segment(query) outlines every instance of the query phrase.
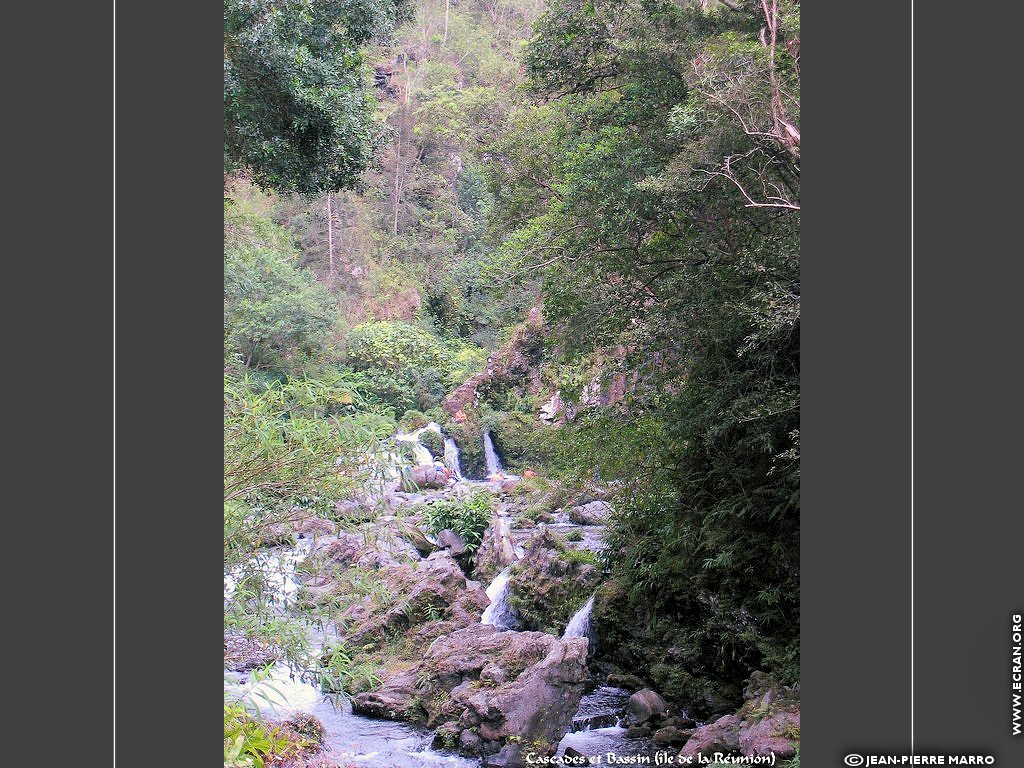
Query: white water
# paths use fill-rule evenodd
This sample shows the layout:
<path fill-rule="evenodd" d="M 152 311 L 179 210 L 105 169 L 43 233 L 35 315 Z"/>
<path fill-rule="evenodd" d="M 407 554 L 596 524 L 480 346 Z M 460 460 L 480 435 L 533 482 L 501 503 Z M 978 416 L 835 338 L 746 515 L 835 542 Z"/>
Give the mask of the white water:
<path fill-rule="evenodd" d="M 444 462 L 452 471 L 457 479 L 461 480 L 462 476 L 460 464 L 460 453 L 457 445 L 453 438 L 447 437 L 445 439 Z"/>
<path fill-rule="evenodd" d="M 564 633 L 562 640 L 566 639 L 580 637 L 589 637 L 590 629 L 590 619 L 595 597 L 592 595 L 580 610 L 577 611 L 568 624 Z"/>
<path fill-rule="evenodd" d="M 493 445 L 489 432 L 483 432 L 483 441 L 488 477 L 499 475 L 503 473 L 502 467 Z"/>
<path fill-rule="evenodd" d="M 296 595 L 299 585 L 295 578 L 295 567 L 308 556 L 314 543 L 314 537 L 305 537 L 298 540 L 294 547 L 281 547 L 265 552 L 259 552 L 246 564 L 241 564 L 224 575 L 224 599 L 228 600 L 234 593 L 237 587 L 237 580 L 257 570 L 262 571 L 264 575 L 265 590 L 270 594 L 272 601 L 279 604 L 285 603 Z"/>
<path fill-rule="evenodd" d="M 315 685 L 292 672 L 284 662 L 276 662 L 263 680 L 253 683 L 247 673 L 233 673 L 225 669 L 225 690 L 230 700 L 241 700 L 275 719 L 299 712 L 312 713 L 323 723 L 326 755 L 347 765 L 386 766 L 390 768 L 432 768 L 443 765 L 459 768 L 478 768 L 481 761 L 449 753 L 439 752 L 429 748 L 434 735 L 428 730 L 405 723 L 369 718 L 354 714 L 349 703 L 340 697 L 326 695 Z M 295 568 L 312 550 L 311 538 L 302 538 L 294 548 L 277 548 L 272 553 L 254 556 L 252 565 L 263 569 L 268 589 L 273 589 L 275 602 L 281 602 L 293 596 L 298 587 Z M 224 574 L 225 600 L 237 589 L 236 581 L 243 573 L 239 570 Z M 314 649 L 326 636 L 312 637 Z"/>
<path fill-rule="evenodd" d="M 517 625 L 514 614 L 508 603 L 508 582 L 511 568 L 507 568 L 498 574 L 487 588 L 486 593 L 491 602 L 482 614 L 481 623 L 495 626 L 499 630 L 513 629 Z"/>
<path fill-rule="evenodd" d="M 417 464 L 433 464 L 434 458 L 430 451 L 420 442 L 420 438 L 423 433 L 429 431 L 435 432 L 443 437 L 440 425 L 435 422 L 431 422 L 426 425 L 410 433 L 399 433 L 395 435 L 395 440 L 399 442 L 406 442 L 411 444 L 413 449 L 415 459 Z"/>

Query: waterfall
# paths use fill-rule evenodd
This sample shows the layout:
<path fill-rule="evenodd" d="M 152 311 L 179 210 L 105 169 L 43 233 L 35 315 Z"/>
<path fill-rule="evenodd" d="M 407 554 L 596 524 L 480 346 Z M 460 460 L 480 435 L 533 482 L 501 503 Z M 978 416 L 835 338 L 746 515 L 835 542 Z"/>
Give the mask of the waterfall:
<path fill-rule="evenodd" d="M 395 435 L 395 440 L 401 442 L 406 442 L 412 445 L 415 460 L 418 465 L 431 464 L 434 462 L 434 458 L 430 451 L 420 442 L 420 438 L 423 433 L 429 431 L 435 432 L 443 438 L 443 434 L 440 425 L 435 422 L 431 422 L 426 425 L 409 433 L 400 433 Z M 447 440 L 446 441 L 445 455 L 446 459 L 448 455 Z"/>
<path fill-rule="evenodd" d="M 498 475 L 502 474 L 502 467 L 499 459 L 495 451 L 489 432 L 483 432 L 483 442 L 488 476 Z"/>
<path fill-rule="evenodd" d="M 446 465 L 452 470 L 456 478 L 461 480 L 462 478 L 460 463 L 460 455 L 458 447 L 453 438 L 446 436 L 445 441 L 444 460 Z"/>
<path fill-rule="evenodd" d="M 501 630 L 514 629 L 518 623 L 512 610 L 507 601 L 508 593 L 508 582 L 510 574 L 510 568 L 506 568 L 498 574 L 487 588 L 486 593 L 491 602 L 484 611 L 481 620 L 481 624 L 490 624 Z"/>
<path fill-rule="evenodd" d="M 585 604 L 572 618 L 568 624 L 563 635 L 562 640 L 577 637 L 589 637 L 590 631 L 590 619 L 595 597 L 592 595 Z"/>

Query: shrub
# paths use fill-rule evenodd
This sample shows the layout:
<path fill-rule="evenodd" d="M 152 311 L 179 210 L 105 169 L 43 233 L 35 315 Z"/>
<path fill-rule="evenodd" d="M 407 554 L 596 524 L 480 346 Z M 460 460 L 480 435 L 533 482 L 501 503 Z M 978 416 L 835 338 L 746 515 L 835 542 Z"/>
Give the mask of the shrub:
<path fill-rule="evenodd" d="M 345 340 L 345 353 L 349 363 L 357 370 L 378 369 L 388 371 L 405 371 L 411 368 L 417 369 L 438 368 L 448 372 L 455 364 L 455 354 L 443 345 L 441 340 L 419 327 L 399 321 L 384 321 L 363 323 L 355 327 Z"/>
<path fill-rule="evenodd" d="M 424 521 L 431 532 L 436 534 L 445 529 L 449 529 L 456 533 L 465 541 L 468 554 L 473 555 L 479 547 L 492 516 L 491 503 L 492 496 L 488 493 L 483 491 L 474 493 L 464 500 L 448 500 L 436 502 L 428 506 L 424 514 Z"/>

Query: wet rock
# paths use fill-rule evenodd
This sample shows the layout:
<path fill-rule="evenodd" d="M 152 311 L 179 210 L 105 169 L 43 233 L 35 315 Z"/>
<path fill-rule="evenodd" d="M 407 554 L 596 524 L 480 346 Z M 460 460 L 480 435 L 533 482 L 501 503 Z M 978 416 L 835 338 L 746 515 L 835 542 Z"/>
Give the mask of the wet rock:
<path fill-rule="evenodd" d="M 693 719 L 683 716 L 675 716 L 671 717 L 665 718 L 662 723 L 665 726 L 672 726 L 681 729 L 691 729 L 695 727 L 696 723 Z"/>
<path fill-rule="evenodd" d="M 624 673 L 610 673 L 607 677 L 607 686 L 635 691 L 644 687 L 643 681 L 635 675 Z"/>
<path fill-rule="evenodd" d="M 484 762 L 485 768 L 506 768 L 519 765 L 518 758 L 519 749 L 517 744 L 507 744 L 498 752 L 488 757 Z"/>
<path fill-rule="evenodd" d="M 224 667 L 232 671 L 243 672 L 267 666 L 277 660 L 278 654 L 273 650 L 254 640 L 241 636 L 224 636 Z"/>
<path fill-rule="evenodd" d="M 590 564 L 571 558 L 563 540 L 542 523 L 529 536 L 523 545 L 524 557 L 512 566 L 509 582 L 509 603 L 522 619 L 523 628 L 561 634 L 574 613 L 595 590 L 601 579 L 600 572 Z"/>
<path fill-rule="evenodd" d="M 679 757 L 688 758 L 692 760 L 698 756 L 711 757 L 715 752 L 732 753 L 738 752 L 740 747 L 739 741 L 740 719 L 734 715 L 727 715 L 715 721 L 696 730 L 679 753 Z"/>
<path fill-rule="evenodd" d="M 408 670 L 386 677 L 378 691 L 357 694 L 352 705 L 357 713 L 411 720 L 434 728 L 439 723 L 458 723 L 458 743 L 462 745 L 462 733 L 474 730 L 482 741 L 515 746 L 508 741 L 512 736 L 523 743 L 536 743 L 552 750 L 570 724 L 581 699 L 586 678 L 587 641 L 579 637 L 564 641 L 540 632 L 498 632 L 493 626 L 477 624 L 438 638 L 429 647 L 420 663 Z M 504 750 L 498 754 L 511 761 L 503 764 L 516 765 L 514 750 L 506 754 Z"/>
<path fill-rule="evenodd" d="M 437 536 L 438 544 L 443 548 L 448 549 L 453 556 L 458 556 L 463 555 L 466 551 L 466 542 L 460 535 L 449 529 L 442 529 Z"/>
<path fill-rule="evenodd" d="M 473 572 L 474 578 L 489 583 L 499 572 L 516 561 L 509 519 L 499 514 L 492 525 L 487 528 L 475 556 L 475 564 Z"/>
<path fill-rule="evenodd" d="M 645 724 L 643 725 L 632 725 L 627 728 L 625 734 L 625 738 L 630 739 L 637 739 L 649 737 L 651 734 L 651 727 Z"/>
<path fill-rule="evenodd" d="M 611 508 L 606 502 L 597 500 L 586 504 L 574 507 L 569 510 L 569 519 L 573 522 L 579 525 L 602 525 L 606 523 L 611 513 Z"/>
<path fill-rule="evenodd" d="M 665 746 L 681 746 L 685 744 L 691 734 L 673 726 L 666 726 L 657 730 L 654 734 L 654 740 L 657 744 Z"/>
<path fill-rule="evenodd" d="M 648 688 L 644 688 L 630 696 L 627 705 L 627 715 L 631 723 L 638 725 L 661 718 L 666 709 L 666 704 L 660 695 Z"/>

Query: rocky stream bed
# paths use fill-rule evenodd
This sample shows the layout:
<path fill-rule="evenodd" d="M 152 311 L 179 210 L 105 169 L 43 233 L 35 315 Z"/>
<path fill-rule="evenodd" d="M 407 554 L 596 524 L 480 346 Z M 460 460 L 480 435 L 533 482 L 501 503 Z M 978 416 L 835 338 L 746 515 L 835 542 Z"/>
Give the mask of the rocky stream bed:
<path fill-rule="evenodd" d="M 338 532 L 330 521 L 299 517 L 290 525 L 295 545 L 267 548 L 261 555 L 275 599 L 313 608 L 342 606 L 330 624 L 310 633 L 313 644 L 326 648 L 339 639 L 352 654 L 372 661 L 375 684 L 349 696 L 329 693 L 277 662 L 252 699 L 274 720 L 306 712 L 323 724 L 322 750 L 296 765 L 320 768 L 362 766 L 421 768 L 428 766 L 519 766 L 543 756 L 649 756 L 660 750 L 672 755 L 725 752 L 790 756 L 799 733 L 799 712 L 795 697 L 768 679 L 752 678 L 744 710 L 704 725 L 627 675 L 609 678 L 590 663 L 600 632 L 589 620 L 596 590 L 603 578 L 596 554 L 604 546 L 604 525 L 611 510 L 599 491 L 571 501 L 517 492 L 517 481 L 489 464 L 489 481 L 463 480 L 456 471 L 430 465 L 413 468 L 414 492 L 401 478 L 372 506 L 385 511 L 353 530 Z M 458 535 L 428 536 L 421 526 L 423 505 L 482 490 L 495 494 L 494 516 L 472 561 Z M 225 690 L 242 692 L 252 668 L 274 662 L 274 651 L 225 636 Z M 376 585 L 376 592 L 353 601 L 341 600 L 345 583 L 356 575 Z M 353 500 L 338 506 L 342 514 L 370 501 Z M 225 598 L 235 588 L 231 573 L 225 576 Z"/>

